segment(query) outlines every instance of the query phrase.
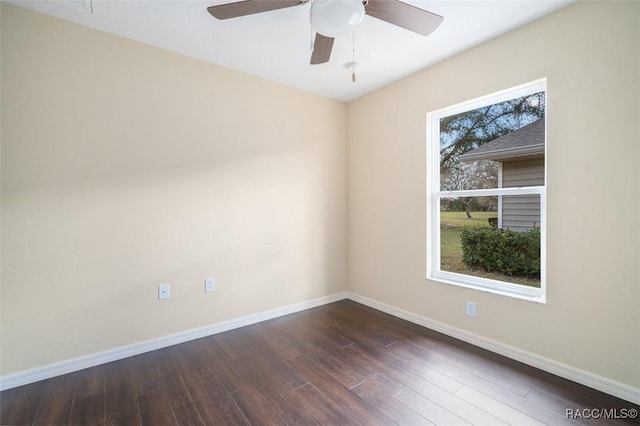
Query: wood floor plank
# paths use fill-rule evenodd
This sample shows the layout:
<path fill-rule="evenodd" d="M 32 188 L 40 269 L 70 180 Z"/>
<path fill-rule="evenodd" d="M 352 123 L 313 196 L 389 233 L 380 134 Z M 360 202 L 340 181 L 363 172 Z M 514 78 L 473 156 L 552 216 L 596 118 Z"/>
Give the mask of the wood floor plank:
<path fill-rule="evenodd" d="M 105 399 L 104 391 L 79 398 L 74 398 L 71 410 L 69 425 L 85 426 L 96 425 L 104 425 L 106 422 Z"/>
<path fill-rule="evenodd" d="M 250 355 L 246 355 L 236 360 L 214 360 L 217 375 L 219 376 L 228 392 L 232 393 L 249 386 L 253 383 L 253 379 L 258 373 L 254 365 L 250 363 L 251 357 Z"/>
<path fill-rule="evenodd" d="M 154 351 L 117 361 L 123 363 L 128 372 L 131 376 L 133 383 L 135 383 L 135 391 L 138 396 L 145 394 L 153 390 L 160 389 L 163 387 L 163 376 L 162 367 L 156 358 L 159 351 Z"/>
<path fill-rule="evenodd" d="M 270 426 L 269 425 L 277 426 L 285 423 L 281 416 L 280 416 L 269 402 L 265 395 L 260 392 L 253 386 L 247 386 L 231 395 L 251 424 Z"/>
<path fill-rule="evenodd" d="M 405 404 L 433 423 L 439 425 L 447 425 L 454 426 L 458 425 L 463 426 L 468 426 L 472 424 L 460 417 L 411 389 L 407 389 L 394 397 Z"/>
<path fill-rule="evenodd" d="M 487 360 L 486 364 L 482 364 L 482 358 L 488 352 L 461 342 L 448 342 L 432 341 L 425 344 L 423 339 L 415 339 L 405 342 L 403 356 L 408 359 L 409 364 L 420 364 L 446 373 L 451 369 L 462 370 L 503 387 L 521 396 L 525 396 L 531 389 L 530 383 L 515 376 L 513 381 L 506 379 L 505 367 L 500 365 L 497 359 L 492 358 Z"/>
<path fill-rule="evenodd" d="M 0 424 L 19 425 L 23 424 L 194 425 L 326 425 L 376 424 L 427 425 L 475 424 L 496 426 L 530 424 L 565 425 L 596 424 L 593 420 L 567 419 L 566 410 L 579 408 L 638 409 L 635 405 L 498 355 L 348 300 L 344 300 L 252 325 L 1 392 L 0 397 Z M 597 423 L 611 426 L 638 424 L 636 419 L 599 419 Z"/>
<path fill-rule="evenodd" d="M 252 377 L 252 387 L 262 395 L 285 424 L 298 424 L 302 425 L 311 423 L 298 400 L 291 391 L 308 383 L 306 379 L 298 374 L 287 364 L 276 356 L 266 351 L 266 353 L 256 353 L 248 355 L 252 357 L 252 362 L 256 369 L 257 374 Z M 248 388 L 244 388 L 233 394 L 232 395 L 240 407 L 242 407 L 241 403 L 236 397 L 237 393 L 241 393 Z"/>
<path fill-rule="evenodd" d="M 42 395 L 43 398 L 54 398 L 62 395 L 66 396 L 72 400 L 74 395 L 74 390 L 72 387 L 71 374 L 65 374 L 65 375 L 54 377 L 47 379 L 42 382 L 44 386 L 43 388 Z M 97 388 L 96 392 L 100 390 Z"/>
<path fill-rule="evenodd" d="M 178 425 L 194 425 L 205 426 L 209 424 L 205 419 L 206 415 L 201 414 L 201 411 L 196 403 L 189 402 L 182 400 L 180 401 L 172 401 L 172 408 Z"/>
<path fill-rule="evenodd" d="M 448 363 L 501 386 L 519 395 L 524 396 L 531 390 L 531 383 L 518 377 L 513 375 L 509 376 L 509 372 L 505 370 L 504 366 L 500 365 L 499 361 L 492 358 L 486 358 L 483 353 L 479 353 L 462 350 L 458 347 L 451 345 L 440 345 L 437 350 L 432 352 L 435 358 L 444 363 Z"/>
<path fill-rule="evenodd" d="M 46 382 L 42 381 L 8 390 L 2 392 L 0 399 L 0 424 L 5 425 L 17 425 L 32 424 L 36 415 Z"/>
<path fill-rule="evenodd" d="M 268 321 L 263 323 L 255 324 L 254 329 L 255 333 L 261 336 L 263 340 L 271 351 L 277 355 L 282 361 L 286 361 L 301 355 L 303 353 L 300 348 L 300 345 L 293 344 L 282 331 L 281 333 L 277 322 L 273 321 Z"/>
<path fill-rule="evenodd" d="M 403 372 L 407 372 L 417 377 L 440 387 L 450 392 L 454 392 L 462 386 L 462 382 L 453 377 L 448 374 L 449 368 L 441 369 L 436 369 L 437 365 L 428 357 L 416 357 L 406 350 L 406 346 L 401 343 L 394 346 L 385 351 L 379 353 L 379 357 L 384 363 L 394 367 L 395 371 L 399 374 L 403 374 L 404 380 L 408 380 L 415 381 Z"/>
<path fill-rule="evenodd" d="M 346 364 L 343 360 L 341 349 L 341 345 L 346 342 L 341 339 L 336 340 L 332 336 L 332 332 L 326 333 L 316 327 L 309 327 L 298 319 L 287 324 L 282 324 L 282 328 L 289 337 L 297 341 L 304 341 L 304 352 L 318 364 L 322 365 L 325 370 L 336 380 L 348 388 L 350 388 L 362 382 L 365 378 L 358 370 Z M 354 342 L 348 341 L 348 346 Z"/>
<path fill-rule="evenodd" d="M 430 364 L 460 384 L 463 384 L 492 397 L 498 401 L 518 409 L 539 420 L 548 424 L 555 425 L 569 424 L 569 422 L 564 416 L 560 416 L 555 413 L 551 413 L 532 403 L 527 402 L 524 397 L 494 383 L 450 364 L 434 362 Z M 420 393 L 423 389 L 423 383 L 416 383 L 411 387 Z M 403 366 L 413 371 L 419 371 L 420 362 L 416 361 L 418 365 L 413 367 L 406 365 Z"/>
<path fill-rule="evenodd" d="M 432 425 L 434 424 L 419 414 L 407 405 L 401 402 L 396 398 L 384 392 L 378 387 L 374 381 L 370 380 L 360 384 L 351 390 L 357 395 L 370 404 L 379 407 L 380 411 L 394 422 L 400 425 Z"/>
<path fill-rule="evenodd" d="M 336 347 L 337 348 L 343 347 L 345 343 L 342 338 L 337 339 L 330 333 L 326 333 L 321 329 L 315 327 L 311 324 L 300 319 L 300 312 L 291 318 L 283 319 L 278 322 L 279 328 L 279 332 L 290 342 L 297 345 L 300 353 L 306 354 L 311 350 L 322 348 Z M 311 321 L 312 317 L 305 316 L 307 321 Z"/>
<path fill-rule="evenodd" d="M 165 389 L 161 388 L 156 388 L 138 397 L 138 404 L 140 412 L 141 423 L 144 425 L 179 425 L 173 411 L 171 400 Z"/>
<path fill-rule="evenodd" d="M 140 421 L 135 380 L 130 372 L 127 364 L 122 362 L 116 362 L 109 364 L 106 373 L 106 381 L 105 385 L 106 401 L 106 424 L 115 426 L 120 425 L 139 425 Z"/>
<path fill-rule="evenodd" d="M 262 353 L 256 353 L 252 354 L 252 361 L 259 373 L 255 380 L 260 383 L 268 383 L 275 387 L 281 388 L 288 391 L 295 389 L 308 383 L 307 379 L 298 374 L 290 365 L 276 357 L 271 356 L 267 351 Z"/>
<path fill-rule="evenodd" d="M 278 389 L 268 384 L 258 384 L 255 387 L 258 392 L 265 397 L 273 409 L 282 420 L 282 424 L 295 425 L 299 425 L 314 424 L 313 416 L 305 402 L 300 399 L 300 394 L 293 391 L 285 391 L 282 389 Z M 308 383 L 300 387 L 308 386 Z"/>
<path fill-rule="evenodd" d="M 510 424 L 526 426 L 543 426 L 543 423 L 515 409 L 508 405 L 494 399 L 480 392 L 474 390 L 466 386 L 463 387 L 454 394 L 471 404 L 476 406 L 498 418 Z"/>
<path fill-rule="evenodd" d="M 289 361 L 293 368 L 308 379 L 310 383 L 319 389 L 333 401 L 341 410 L 343 414 L 351 419 L 359 419 L 362 423 L 371 425 L 386 424 L 393 424 L 393 421 L 386 416 L 375 406 L 368 403 L 359 403 L 357 396 L 332 378 L 329 374 L 307 357 L 301 356 Z"/>
<path fill-rule="evenodd" d="M 328 351 L 315 351 L 307 356 L 314 361 L 318 365 L 335 380 L 341 384 L 346 388 L 349 389 L 361 383 L 366 379 L 366 375 L 361 374 L 355 369 L 351 368 L 348 364 L 344 362 L 339 353 L 335 355 Z"/>
<path fill-rule="evenodd" d="M 423 396 L 471 424 L 478 425 L 507 426 L 507 423 L 504 422 L 485 411 L 469 403 L 455 395 L 441 388 L 426 381 L 422 381 L 418 389 L 411 389 Z"/>
<path fill-rule="evenodd" d="M 180 365 L 180 361 L 186 361 L 181 359 L 178 353 L 177 356 L 163 358 L 165 373 L 163 377 L 164 382 L 164 386 L 172 407 L 174 415 L 178 424 L 182 425 L 186 424 L 191 425 L 206 425 L 204 419 L 195 403 L 197 400 L 197 393 L 200 389 L 201 381 L 206 379 L 195 371 Z"/>
<path fill-rule="evenodd" d="M 215 374 L 207 376 L 198 386 L 198 389 L 194 393 L 197 399 L 195 404 L 200 408 L 200 412 L 207 424 L 236 425 L 250 425 L 249 421 L 229 393 L 221 379 Z"/>
<path fill-rule="evenodd" d="M 81 398 L 99 393 L 104 393 L 106 375 L 105 377 L 106 365 L 100 365 L 95 367 L 86 369 L 71 373 L 67 376 L 69 389 L 74 393 L 74 398 L 78 399 Z"/>
<path fill-rule="evenodd" d="M 64 425 L 69 424 L 73 399 L 70 394 L 65 395 L 59 395 L 49 398 L 42 398 L 37 414 L 33 422 L 36 425 Z"/>
<path fill-rule="evenodd" d="M 244 327 L 234 330 L 234 333 L 222 333 L 215 336 L 214 339 L 216 346 L 218 346 L 227 354 L 230 359 L 237 359 L 242 357 L 252 351 L 253 343 L 251 337 L 251 332 L 248 327 Z"/>
<path fill-rule="evenodd" d="M 212 364 L 208 353 L 208 349 L 213 343 L 213 338 L 202 338 L 194 341 L 186 342 L 181 345 L 177 345 L 166 349 L 172 349 L 166 353 L 171 354 L 171 358 L 185 370 L 186 372 L 187 368 L 191 375 L 203 377 L 213 374 L 215 370 Z M 166 358 L 158 357 L 161 363 L 164 363 Z"/>
<path fill-rule="evenodd" d="M 342 350 L 344 361 L 354 368 L 358 365 L 363 370 L 362 375 L 366 377 L 366 381 L 373 382 L 388 395 L 393 396 L 405 389 L 407 385 L 395 372 L 390 370 L 381 360 L 378 354 L 360 350 L 357 346 L 353 345 Z"/>
<path fill-rule="evenodd" d="M 238 425 L 249 426 L 251 424 L 235 401 L 231 396 L 226 396 L 218 400 L 202 400 L 198 403 L 201 413 L 205 418 L 206 425 Z"/>
<path fill-rule="evenodd" d="M 386 320 L 390 329 L 389 333 L 393 335 L 410 349 L 415 359 L 419 359 L 427 368 L 444 363 L 444 371 L 452 365 L 484 378 L 504 387 L 524 397 L 530 391 L 531 381 L 512 373 L 515 371 L 509 367 L 505 368 L 504 363 L 507 359 L 496 354 L 491 354 L 486 351 L 432 331 L 414 325 L 408 326 L 401 320 L 392 317 L 383 318 L 373 315 L 373 317 L 377 317 L 376 321 Z M 487 357 L 487 364 L 482 363 L 482 357 Z M 514 381 L 509 380 L 508 374 L 513 374 Z M 479 367 L 475 362 L 480 359 Z M 362 332 L 359 327 L 357 332 Z M 375 322 L 379 328 L 379 322 Z"/>
<path fill-rule="evenodd" d="M 320 338 L 325 344 L 341 348 L 355 343 L 349 337 L 344 334 L 333 318 L 325 314 L 323 310 L 312 310 L 314 309 L 299 313 L 295 318 L 297 331 L 309 336 Z"/>
<path fill-rule="evenodd" d="M 454 393 L 464 383 L 473 385 L 481 390 L 486 386 L 492 388 L 499 387 L 510 393 L 523 397 L 529 392 L 529 388 L 519 385 L 506 384 L 501 380 L 497 380 L 489 374 L 477 371 L 456 361 L 451 358 L 446 358 L 430 350 L 425 353 L 416 352 L 413 348 L 396 345 L 388 351 L 390 363 L 413 373 L 426 380 Z"/>
<path fill-rule="evenodd" d="M 294 395 L 299 403 L 300 410 L 304 412 L 304 416 L 311 420 L 306 424 L 339 425 L 346 425 L 350 423 L 348 417 L 343 414 L 338 405 L 329 398 L 317 388 L 310 383 L 308 383 L 292 391 L 291 394 Z"/>
<path fill-rule="evenodd" d="M 404 335 L 402 327 L 395 327 L 394 324 L 397 319 L 387 314 L 385 314 L 367 307 L 354 306 L 353 304 L 339 302 L 333 307 L 332 315 L 336 318 L 342 319 L 340 326 L 344 324 L 352 324 L 361 330 L 366 331 L 368 336 L 382 346 L 388 346 L 402 339 Z M 402 325 L 406 328 L 406 321 Z"/>

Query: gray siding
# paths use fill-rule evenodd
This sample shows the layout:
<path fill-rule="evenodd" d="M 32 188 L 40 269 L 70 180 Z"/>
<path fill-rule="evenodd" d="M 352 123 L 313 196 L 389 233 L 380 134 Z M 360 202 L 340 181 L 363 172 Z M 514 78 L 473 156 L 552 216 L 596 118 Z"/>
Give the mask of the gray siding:
<path fill-rule="evenodd" d="M 502 228 L 522 232 L 540 226 L 540 197 L 537 195 L 523 195 L 519 196 L 502 196 Z M 502 188 L 515 187 L 544 185 L 544 159 L 529 160 L 508 162 L 503 162 L 502 181 Z"/>

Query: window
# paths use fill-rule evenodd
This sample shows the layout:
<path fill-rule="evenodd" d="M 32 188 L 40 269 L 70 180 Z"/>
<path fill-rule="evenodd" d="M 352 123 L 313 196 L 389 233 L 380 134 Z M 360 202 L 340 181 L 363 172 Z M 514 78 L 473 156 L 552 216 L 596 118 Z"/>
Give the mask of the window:
<path fill-rule="evenodd" d="M 546 78 L 436 111 L 427 114 L 427 227 L 428 231 L 427 278 L 435 281 L 477 289 L 539 302 L 545 302 L 546 136 Z"/>

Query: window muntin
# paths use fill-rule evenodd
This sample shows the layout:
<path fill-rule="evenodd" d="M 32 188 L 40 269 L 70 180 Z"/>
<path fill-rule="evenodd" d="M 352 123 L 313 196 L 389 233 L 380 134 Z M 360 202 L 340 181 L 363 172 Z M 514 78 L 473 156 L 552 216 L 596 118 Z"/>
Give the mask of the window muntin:
<path fill-rule="evenodd" d="M 427 185 L 428 191 L 428 240 L 427 278 L 438 281 L 541 302 L 545 300 L 546 184 L 545 172 L 546 140 L 546 79 L 534 82 L 437 111 L 428 114 L 427 161 L 429 172 Z M 468 266 L 462 261 L 461 227 L 470 225 L 491 226 L 516 232 L 526 232 L 532 228 L 539 233 L 539 277 L 497 274 Z M 485 128 L 470 129 L 464 125 L 477 123 L 491 113 Z M 516 114 L 508 114 L 508 108 L 520 108 Z M 467 137 L 466 143 L 457 143 L 461 135 Z M 502 121 L 491 128 L 491 122 Z"/>

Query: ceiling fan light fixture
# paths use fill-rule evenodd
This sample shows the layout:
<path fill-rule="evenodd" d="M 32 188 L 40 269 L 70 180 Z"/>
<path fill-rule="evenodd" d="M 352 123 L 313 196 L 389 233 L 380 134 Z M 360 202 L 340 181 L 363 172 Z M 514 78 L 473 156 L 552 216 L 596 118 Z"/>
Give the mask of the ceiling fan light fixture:
<path fill-rule="evenodd" d="M 352 33 L 362 21 L 365 14 L 364 6 L 361 0 L 313 0 L 310 13 L 311 25 L 315 31 L 327 37 L 336 37 Z"/>

